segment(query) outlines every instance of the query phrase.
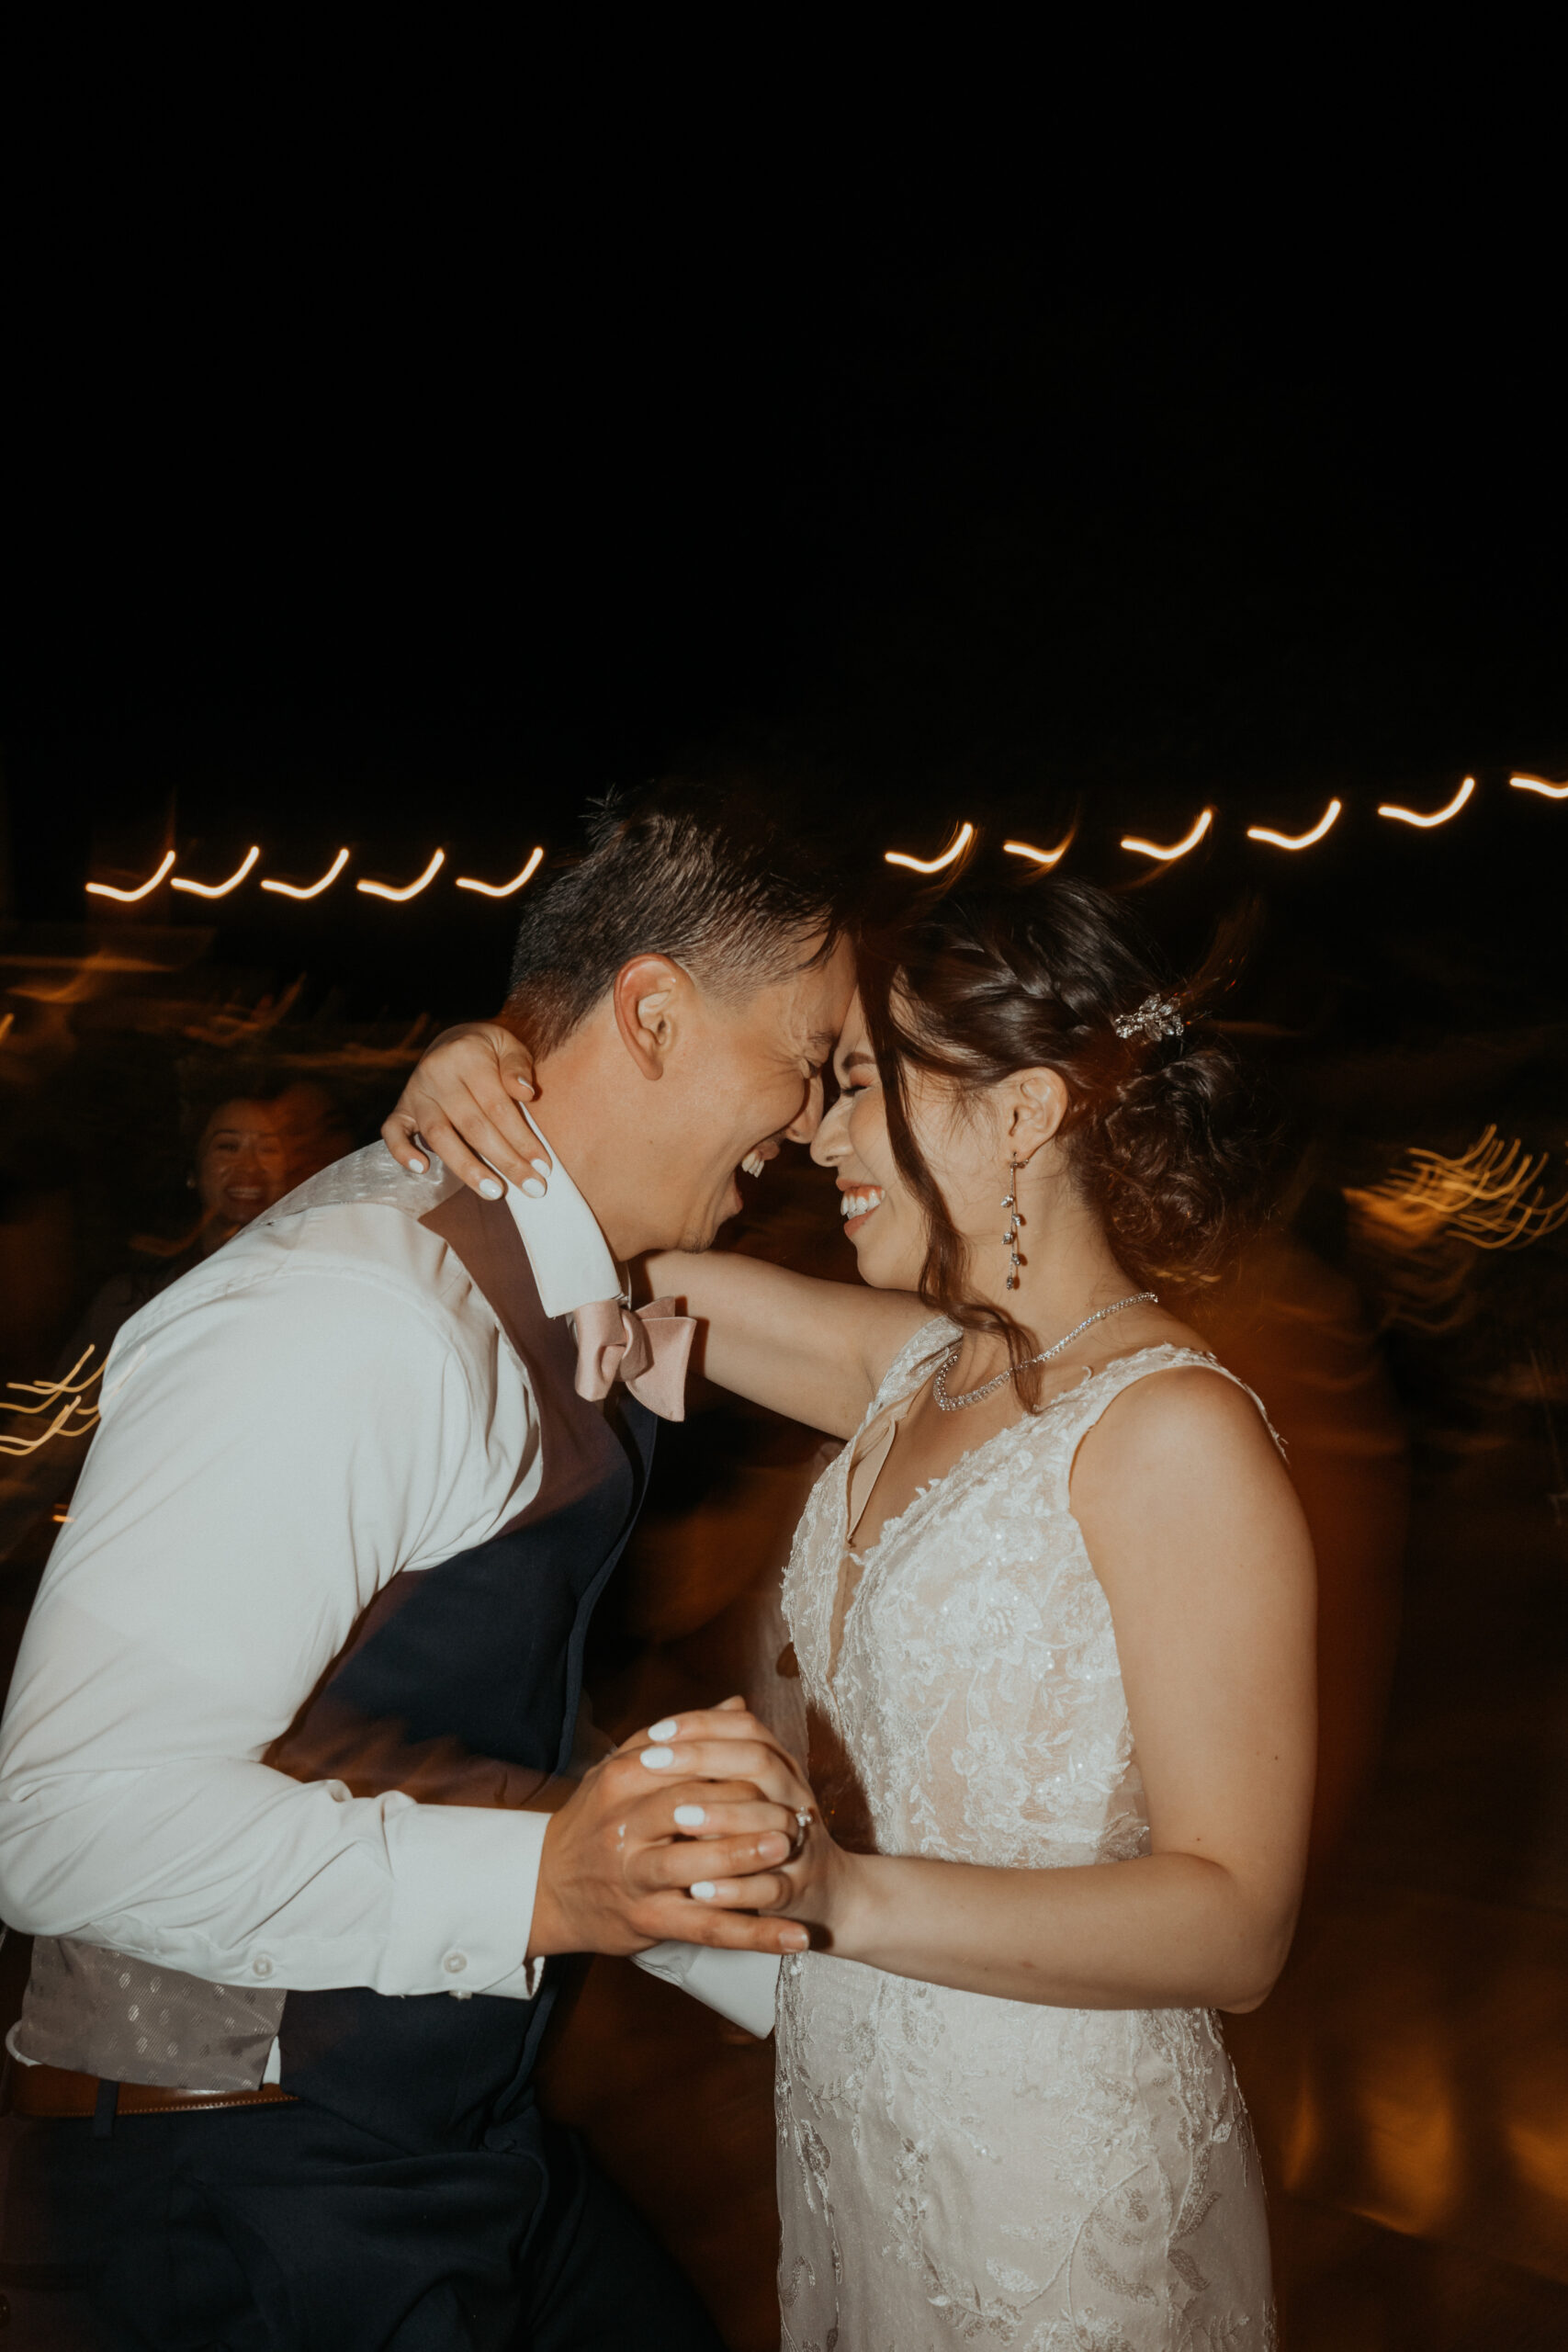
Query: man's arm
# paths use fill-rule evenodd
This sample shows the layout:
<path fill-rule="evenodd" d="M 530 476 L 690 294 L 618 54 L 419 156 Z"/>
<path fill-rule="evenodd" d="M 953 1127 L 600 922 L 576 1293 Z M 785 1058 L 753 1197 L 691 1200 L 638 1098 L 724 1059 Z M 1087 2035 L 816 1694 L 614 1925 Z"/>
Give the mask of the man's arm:
<path fill-rule="evenodd" d="M 80 1936 L 219 1981 L 315 1986 L 361 1983 L 395 1994 L 447 1989 L 460 1951 L 467 1988 L 520 1992 L 545 1816 L 418 1804 L 398 1792 L 354 1800 L 338 1781 L 297 1782 L 260 1760 L 345 1643 L 364 1606 L 398 1570 L 432 1566 L 490 1532 L 536 1448 L 525 1390 L 481 1412 L 482 1365 L 453 1343 L 453 1325 L 416 1286 L 433 1245 L 408 1219 L 367 1210 L 383 1219 L 394 1261 L 352 1268 L 312 1261 L 310 1250 L 251 1246 L 231 1286 L 163 1303 L 129 1330 L 110 1374 L 105 1419 L 26 1635 L 0 1740 L 0 1910 L 30 1932 Z"/>
<path fill-rule="evenodd" d="M 296 1780 L 263 1760 L 344 1646 L 364 1608 L 396 1572 L 430 1567 L 490 1535 L 536 1487 L 537 1443 L 526 1384 L 486 1360 L 503 1345 L 491 1319 L 441 1312 L 439 1244 L 395 1212 L 358 1210 L 375 1220 L 379 1258 L 357 1266 L 313 1262 L 310 1242 L 251 1241 L 231 1263 L 237 1278 L 159 1305 L 128 1332 L 109 1377 L 106 1419 L 27 1634 L 0 1740 L 0 1915 L 27 1932 L 79 1937 L 216 1981 L 306 1988 L 361 1984 L 392 1995 L 455 1989 L 525 1996 L 537 1981 L 525 1956 L 573 1948 L 628 1950 L 670 1937 L 783 1950 L 780 1926 L 705 1911 L 684 1889 L 720 1868 L 727 1876 L 775 1860 L 791 1806 L 808 1801 L 792 1768 L 729 1715 L 718 1786 L 625 1762 L 597 1769 L 560 1812 L 417 1802 L 400 1788 L 355 1795 L 337 1779 Z M 700 1841 L 688 1843 L 673 1809 L 703 1801 Z M 547 1836 L 547 1924 L 534 1915 Z"/>

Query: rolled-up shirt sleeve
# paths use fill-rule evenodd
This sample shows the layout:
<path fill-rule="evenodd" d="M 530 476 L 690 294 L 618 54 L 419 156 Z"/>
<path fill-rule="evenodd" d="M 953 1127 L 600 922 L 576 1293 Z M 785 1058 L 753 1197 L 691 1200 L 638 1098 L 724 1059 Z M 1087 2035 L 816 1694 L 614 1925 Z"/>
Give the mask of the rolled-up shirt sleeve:
<path fill-rule="evenodd" d="M 381 1260 L 322 1249 L 320 1227 L 235 1248 L 232 1281 L 183 1285 L 126 1327 L 106 1375 L 104 1419 L 27 1631 L 0 1738 L 0 1917 L 26 1933 L 81 1938 L 217 1982 L 310 1989 L 359 1984 L 387 1994 L 533 1991 L 536 1973 L 525 1965 L 547 1815 L 420 1804 L 400 1792 L 355 1799 L 337 1781 L 297 1781 L 261 1760 L 342 1651 L 365 1607 L 394 1575 L 433 1566 L 482 1540 L 537 1486 L 538 1431 L 526 1374 L 442 1245 L 394 1211 L 373 1215 Z"/>

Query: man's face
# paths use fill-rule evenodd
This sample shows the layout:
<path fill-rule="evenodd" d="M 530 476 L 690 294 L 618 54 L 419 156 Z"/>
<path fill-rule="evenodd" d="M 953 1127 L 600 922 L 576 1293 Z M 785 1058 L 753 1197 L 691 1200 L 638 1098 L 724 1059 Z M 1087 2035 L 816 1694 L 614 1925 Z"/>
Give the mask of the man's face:
<path fill-rule="evenodd" d="M 655 1093 L 666 1096 L 658 1112 L 667 1149 L 658 1153 L 660 1238 L 665 1246 L 705 1250 L 742 1205 L 741 1175 L 754 1181 L 785 1139 L 809 1143 L 823 1115 L 823 1076 L 854 989 L 853 959 L 848 944 L 841 942 L 829 959 L 765 986 L 733 1006 L 700 995 L 695 1020 Z"/>

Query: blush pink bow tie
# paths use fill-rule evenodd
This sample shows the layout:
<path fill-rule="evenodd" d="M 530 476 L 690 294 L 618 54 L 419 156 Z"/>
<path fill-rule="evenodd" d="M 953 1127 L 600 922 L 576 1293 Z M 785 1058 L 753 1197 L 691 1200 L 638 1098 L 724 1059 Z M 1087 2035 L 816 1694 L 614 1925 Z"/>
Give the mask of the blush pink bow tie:
<path fill-rule="evenodd" d="M 594 1402 L 604 1398 L 618 1379 L 657 1417 L 676 1421 L 684 1418 L 683 1393 L 687 1366 L 696 1326 L 694 1318 L 678 1313 L 674 1300 L 665 1297 L 631 1313 L 615 1300 L 591 1302 L 574 1311 L 579 1351 L 575 1385 L 579 1396 Z"/>

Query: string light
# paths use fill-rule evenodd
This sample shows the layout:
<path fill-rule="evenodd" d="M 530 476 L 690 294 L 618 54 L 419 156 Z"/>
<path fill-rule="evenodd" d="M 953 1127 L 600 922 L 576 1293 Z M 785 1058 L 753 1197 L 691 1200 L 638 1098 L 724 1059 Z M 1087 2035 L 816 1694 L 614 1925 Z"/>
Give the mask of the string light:
<path fill-rule="evenodd" d="M 1206 806 L 1179 842 L 1162 843 L 1139 836 L 1122 836 L 1122 849 L 1168 865 L 1184 857 L 1205 837 L 1215 819 L 1215 808 Z M 1315 825 L 1296 836 L 1262 825 L 1248 826 L 1246 838 L 1294 854 L 1318 844 L 1343 814 L 1344 802 L 1333 797 Z M 1378 806 L 1379 816 L 1426 831 L 1446 823 L 1460 813 L 1476 790 L 1476 778 L 1466 775 L 1450 802 L 1429 813 L 1386 802 Z M 923 875 L 937 875 L 956 864 L 976 838 L 975 825 L 964 820 L 944 852 L 930 860 L 892 849 L 884 852 L 885 862 Z M 358 892 L 403 905 L 423 893 L 446 865 L 446 852 L 437 848 L 421 875 L 404 887 L 366 879 L 355 883 Z M 315 882 L 302 886 L 264 876 L 262 890 L 302 902 L 319 898 L 338 880 L 350 860 L 351 851 L 344 846 Z M 254 844 L 231 875 L 214 884 L 174 875 L 171 888 L 211 901 L 229 896 L 251 875 L 263 853 Z M 541 843 L 512 879 L 496 885 L 468 875 L 454 876 L 457 888 L 498 900 L 514 896 L 535 876 L 546 855 Z M 86 893 L 129 904 L 145 899 L 170 876 L 177 858 L 171 848 L 145 881 L 129 889 L 96 880 L 85 883 Z M 1004 854 L 1029 860 L 1039 871 L 1049 871 L 1062 861 L 1076 836 L 1076 826 L 1053 849 L 1013 839 L 1002 842 Z M 1535 775 L 1511 775 L 1509 786 L 1556 801 L 1568 801 L 1568 781 L 1558 785 Z"/>
<path fill-rule="evenodd" d="M 1123 849 L 1144 854 L 1163 862 L 1171 862 L 1186 854 L 1204 836 L 1213 821 L 1214 812 L 1213 808 L 1205 808 L 1187 835 L 1175 845 L 1162 846 L 1138 837 L 1123 837 L 1120 844 Z"/>
<path fill-rule="evenodd" d="M 423 872 L 410 885 L 400 888 L 361 879 L 355 886 L 358 891 L 397 903 L 406 903 L 421 893 L 432 881 L 445 862 L 445 852 L 437 848 Z"/>
<path fill-rule="evenodd" d="M 940 874 L 944 865 L 951 865 L 955 858 L 961 857 L 976 836 L 974 825 L 961 825 L 950 846 L 938 857 L 910 857 L 906 851 L 899 849 L 884 850 L 883 854 L 889 865 L 907 865 L 912 874 Z"/>
<path fill-rule="evenodd" d="M 262 890 L 287 896 L 297 900 L 313 899 L 327 889 L 342 872 L 349 858 L 350 851 L 345 847 L 341 849 L 329 867 L 317 882 L 310 886 L 296 886 L 265 877 L 261 884 Z"/>
<path fill-rule="evenodd" d="M 1380 804 L 1377 813 L 1382 817 L 1398 820 L 1421 829 L 1428 829 L 1448 821 L 1465 806 L 1475 789 L 1475 778 L 1466 777 L 1453 798 L 1444 808 L 1428 814 L 1418 813 L 1397 805 Z"/>
<path fill-rule="evenodd" d="M 1055 850 L 1043 850 L 1021 842 L 1007 841 L 1003 845 L 1005 854 L 1033 859 L 1042 868 L 1049 869 L 1058 863 L 1070 846 L 1075 834 L 1071 831 Z"/>
<path fill-rule="evenodd" d="M 511 882 L 500 886 L 491 885 L 472 877 L 456 876 L 456 888 L 479 893 L 494 899 L 509 897 L 525 885 L 536 870 L 545 854 L 541 844 L 536 848 L 521 871 Z"/>
<path fill-rule="evenodd" d="M 101 896 L 124 903 L 131 903 L 146 898 L 166 876 L 175 862 L 175 852 L 171 850 L 166 853 L 154 872 L 142 885 L 131 889 L 121 889 L 107 884 L 89 882 L 85 885 L 86 894 Z"/>
<path fill-rule="evenodd" d="M 251 871 L 260 855 L 259 846 L 253 846 L 234 873 L 220 884 L 209 885 L 177 876 L 174 878 L 171 886 L 174 889 L 196 894 L 209 899 L 224 897 L 240 884 Z"/>
<path fill-rule="evenodd" d="M 1333 798 L 1316 826 L 1300 836 L 1292 837 L 1264 827 L 1248 827 L 1247 838 L 1274 845 L 1288 851 L 1299 851 L 1314 844 L 1325 837 L 1341 812 L 1343 803 L 1337 798 Z"/>

